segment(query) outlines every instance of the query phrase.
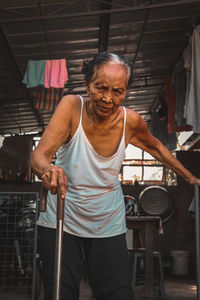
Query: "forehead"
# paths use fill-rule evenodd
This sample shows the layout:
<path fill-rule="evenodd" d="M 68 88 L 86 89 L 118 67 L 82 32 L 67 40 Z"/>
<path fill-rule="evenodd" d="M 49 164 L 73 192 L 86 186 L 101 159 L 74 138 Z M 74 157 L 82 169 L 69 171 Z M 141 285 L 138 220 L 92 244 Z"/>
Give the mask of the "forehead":
<path fill-rule="evenodd" d="M 128 78 L 128 74 L 127 67 L 124 65 L 114 62 L 109 62 L 104 64 L 103 64 L 95 71 L 93 76 L 92 81 L 96 80 L 100 80 L 118 82 L 126 82 L 127 84 Z"/>

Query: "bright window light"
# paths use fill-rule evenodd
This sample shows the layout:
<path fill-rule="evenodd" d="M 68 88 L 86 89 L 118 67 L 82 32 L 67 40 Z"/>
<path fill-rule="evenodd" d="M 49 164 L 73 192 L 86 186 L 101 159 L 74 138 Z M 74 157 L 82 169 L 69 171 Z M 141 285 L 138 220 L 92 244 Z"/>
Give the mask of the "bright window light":
<path fill-rule="evenodd" d="M 142 159 L 142 151 L 141 149 L 130 144 L 129 143 L 126 149 L 126 154 L 125 159 Z"/>
<path fill-rule="evenodd" d="M 144 151 L 144 159 L 151 160 L 155 160 L 155 158 L 147 152 Z"/>
<path fill-rule="evenodd" d="M 128 181 L 136 182 L 135 181 L 135 180 L 140 181 L 142 178 L 142 169 L 141 167 L 133 166 L 124 166 L 123 169 L 123 180 Z"/>
<path fill-rule="evenodd" d="M 146 181 L 161 181 L 163 176 L 163 168 L 162 166 L 158 167 L 145 167 L 144 165 L 144 174 L 143 179 Z"/>

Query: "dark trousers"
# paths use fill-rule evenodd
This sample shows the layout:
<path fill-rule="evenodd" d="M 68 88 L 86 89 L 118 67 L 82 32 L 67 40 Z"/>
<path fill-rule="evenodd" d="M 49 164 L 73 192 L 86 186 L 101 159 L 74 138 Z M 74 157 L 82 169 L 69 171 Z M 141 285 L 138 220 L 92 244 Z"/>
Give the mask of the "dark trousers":
<path fill-rule="evenodd" d="M 62 267 L 61 276 L 61 300 L 79 300 L 79 292 L 80 280 L 83 262 L 85 262 L 90 285 L 94 296 L 98 300 L 133 300 L 133 293 L 131 285 L 131 279 L 130 260 L 126 245 L 125 234 L 120 235 L 108 238 L 83 238 L 71 235 L 65 232 L 64 231 L 63 238 Z M 54 282 L 55 240 L 56 230 L 39 226 L 40 248 L 40 253 L 42 261 L 44 276 L 44 300 L 52 300 Z"/>

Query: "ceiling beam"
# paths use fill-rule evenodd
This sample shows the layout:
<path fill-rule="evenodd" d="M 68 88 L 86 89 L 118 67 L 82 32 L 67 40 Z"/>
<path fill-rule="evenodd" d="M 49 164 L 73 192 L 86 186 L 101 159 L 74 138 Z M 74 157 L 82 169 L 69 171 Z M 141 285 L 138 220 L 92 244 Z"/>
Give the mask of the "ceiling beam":
<path fill-rule="evenodd" d="M 27 132 L 27 129 L 30 128 L 34 129 L 35 130 L 41 131 L 42 130 L 43 132 L 43 129 L 40 129 L 42 128 L 37 125 L 39 124 L 33 124 L 31 125 L 26 125 L 18 127 L 14 126 L 14 127 L 6 125 L 3 127 L 1 126 L 0 130 L 0 134 L 2 135 L 6 133 L 5 131 L 14 130 L 15 130 L 21 133 L 23 129 L 24 132 Z"/>
<path fill-rule="evenodd" d="M 159 4 L 155 4 L 142 6 L 138 6 L 123 8 L 108 9 L 92 11 L 81 12 L 75 13 L 71 13 L 56 15 L 52 15 L 29 17 L 22 18 L 0 19 L 0 23 L 3 24 L 13 23 L 24 22 L 38 21 L 45 20 L 49 20 L 65 18 L 71 18 L 88 16 L 92 16 L 104 14 L 110 14 L 127 12 L 138 11 L 149 9 L 160 8 L 172 7 L 184 5 L 188 5 L 195 4 L 195 3 L 199 4 L 199 0 L 181 0 L 179 1 L 170 2 Z"/>
<path fill-rule="evenodd" d="M 1 4 L 2 10 L 6 10 L 15 9 L 15 10 L 20 9 L 29 9 L 36 8 L 37 4 L 28 4 L 18 5 L 13 1 L 13 3 L 10 3 L 12 1 L 9 1 L 9 4 L 8 6 L 4 5 Z M 51 7 L 57 6 L 55 7 L 62 6 L 68 7 L 69 5 L 73 5 L 75 2 L 79 2 L 77 1 L 71 0 L 73 1 L 64 0 L 66 1 L 56 1 L 47 3 L 43 2 L 41 3 L 42 7 Z M 66 2 L 68 2 L 67 6 L 66 4 Z M 33 1 L 31 2 L 33 3 Z M 7 0 L 6 1 L 7 3 Z M 27 1 L 26 2 L 27 4 Z"/>
<path fill-rule="evenodd" d="M 47 27 L 44 20 L 41 20 L 41 21 L 43 28 L 44 33 L 44 37 L 48 51 L 50 61 L 52 58 L 52 53 L 51 48 L 49 42 L 48 36 L 48 32 Z M 39 13 L 41 17 L 44 15 L 43 9 L 41 5 L 41 2 L 43 1 L 40 0 L 38 4 L 39 9 Z"/>
<path fill-rule="evenodd" d="M 1 103 L 0 107 L 1 106 L 5 112 L 9 117 L 9 119 L 13 120 L 14 122 L 17 126 L 17 128 L 20 128 L 20 125 L 17 121 L 12 115 L 5 107 L 4 109 L 4 107 Z"/>
<path fill-rule="evenodd" d="M 100 17 L 100 25 L 99 42 L 99 52 L 103 52 L 107 51 L 108 43 L 108 39 L 110 23 L 110 14 L 108 13 L 104 14 L 101 14 Z M 106 10 L 111 9 L 112 0 L 110 0 L 106 2 L 108 3 L 101 3 L 101 10 Z"/>
<path fill-rule="evenodd" d="M 132 62 L 132 70 L 133 70 L 135 63 L 137 59 L 137 56 L 139 52 L 142 41 L 142 40 L 145 30 L 148 18 L 150 10 L 148 8 L 146 11 L 144 20 L 141 31 L 137 45 L 136 51 Z M 151 2 L 152 4 L 152 1 Z"/>
<path fill-rule="evenodd" d="M 39 113 L 35 108 L 33 104 L 33 101 L 28 92 L 28 91 L 22 83 L 23 75 L 23 73 L 19 65 L 11 45 L 9 41 L 5 30 L 3 26 L 4 25 L 0 25 L 0 46 L 1 44 L 0 50 L 5 58 L 8 62 L 10 69 L 15 77 L 17 82 L 24 92 L 24 93 L 28 100 L 31 105 L 31 106 L 33 113 L 34 114 L 39 125 L 39 126 L 44 127 L 44 126 L 43 122 Z"/>
<path fill-rule="evenodd" d="M 17 82 L 19 83 L 20 80 L 22 80 L 22 70 L 21 70 L 16 58 L 13 50 L 8 40 L 8 38 L 5 30 L 3 26 L 1 24 L 0 27 L 0 45 L 1 43 L 0 51 L 1 51 L 3 56 L 7 61 L 10 67 L 10 69 L 14 76 Z"/>
<path fill-rule="evenodd" d="M 48 33 L 62 33 L 66 34 L 67 33 L 72 34 L 72 38 L 74 33 L 88 32 L 92 33 L 95 32 L 95 33 L 99 30 L 99 26 L 90 26 L 87 24 L 82 24 L 81 28 L 76 24 L 68 28 L 52 29 L 48 29 Z M 191 14 L 190 12 L 190 14 L 178 16 L 176 17 L 165 17 L 156 19 L 148 20 L 148 23 L 162 22 L 169 21 L 180 20 L 184 19 L 191 18 L 195 15 L 196 17 L 196 13 Z M 183 30 L 188 30 L 188 25 L 184 23 L 185 24 L 180 26 L 182 27 L 173 27 L 173 30 L 171 28 L 167 28 L 161 29 L 158 27 L 154 30 L 150 31 L 146 31 L 146 33 L 152 34 L 157 33 L 159 33 Z M 20 37 L 26 36 L 25 37 L 28 35 L 29 37 L 35 35 L 42 34 L 42 32 L 33 29 L 30 33 L 30 31 L 10 33 L 8 34 L 9 38 L 21 36 Z M 117 24 L 115 23 L 110 25 L 111 29 L 119 29 L 123 26 L 126 26 L 135 24 L 139 24 L 143 23 L 143 20 L 136 20 L 138 21 L 133 20 L 132 22 L 126 20 L 126 22 L 122 21 L 121 22 Z M 137 35 L 137 32 L 133 32 L 130 36 Z M 175 25 L 178 26 L 180 25 Z"/>

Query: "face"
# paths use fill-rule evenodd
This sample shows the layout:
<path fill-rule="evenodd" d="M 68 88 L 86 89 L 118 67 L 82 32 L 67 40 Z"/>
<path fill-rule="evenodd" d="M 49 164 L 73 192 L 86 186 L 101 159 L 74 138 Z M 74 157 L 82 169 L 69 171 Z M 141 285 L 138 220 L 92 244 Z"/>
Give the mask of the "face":
<path fill-rule="evenodd" d="M 126 89 L 128 81 L 128 75 L 126 67 L 117 63 L 113 62 L 109 62 L 102 65 L 94 74 L 89 83 L 87 87 L 88 94 L 91 102 L 92 111 L 98 119 L 104 119 L 110 116 L 115 113 L 121 104 L 124 99 L 126 95 Z"/>

